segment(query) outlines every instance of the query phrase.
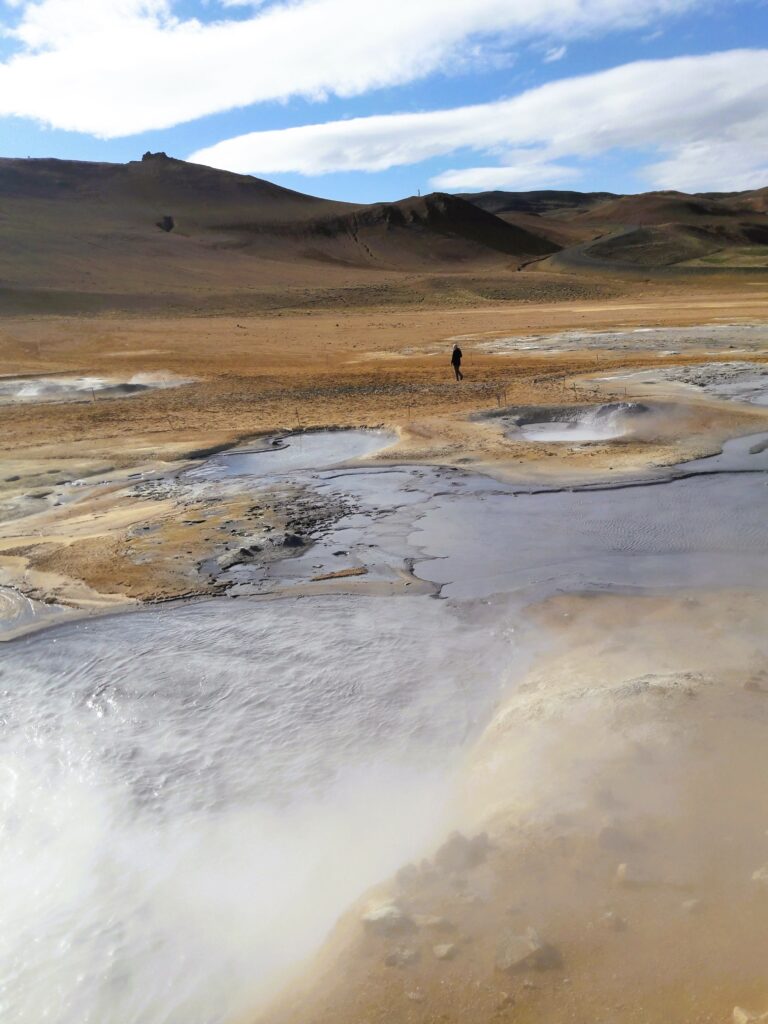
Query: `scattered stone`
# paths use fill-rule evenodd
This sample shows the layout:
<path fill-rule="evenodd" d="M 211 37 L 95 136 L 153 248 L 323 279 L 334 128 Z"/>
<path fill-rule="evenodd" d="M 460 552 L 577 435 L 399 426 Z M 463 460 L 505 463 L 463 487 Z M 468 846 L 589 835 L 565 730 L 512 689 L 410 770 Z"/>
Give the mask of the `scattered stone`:
<path fill-rule="evenodd" d="M 612 910 L 608 910 L 604 915 L 603 920 L 607 926 L 615 931 L 626 931 L 627 923 L 625 919 Z"/>
<path fill-rule="evenodd" d="M 382 904 L 371 909 L 362 916 L 363 924 L 368 931 L 377 934 L 390 934 L 407 929 L 412 924 L 411 920 L 398 905 L 390 902 Z"/>
<path fill-rule="evenodd" d="M 752 873 L 752 881 L 764 886 L 768 886 L 768 862 Z"/>
<path fill-rule="evenodd" d="M 460 871 L 467 870 L 476 866 L 485 860 L 489 846 L 487 833 L 481 833 L 471 839 L 456 831 L 451 834 L 448 839 L 438 850 L 435 856 L 435 862 L 443 871 Z"/>
<path fill-rule="evenodd" d="M 406 992 L 406 998 L 413 1002 L 424 1002 L 426 998 L 423 992 L 417 990 Z"/>
<path fill-rule="evenodd" d="M 407 947 L 400 946 L 386 955 L 384 963 L 388 966 L 402 968 L 417 962 L 419 958 L 419 954 L 417 950 Z"/>
<path fill-rule="evenodd" d="M 529 927 L 523 935 L 507 932 L 498 943 L 496 959 L 496 969 L 505 972 L 511 972 L 531 967 L 540 970 L 551 969 L 562 965 L 562 957 L 556 948 L 542 941 L 535 929 Z"/>
<path fill-rule="evenodd" d="M 447 943 L 433 946 L 433 952 L 436 958 L 440 960 L 449 960 L 454 959 L 458 951 L 457 946 L 453 943 Z"/>

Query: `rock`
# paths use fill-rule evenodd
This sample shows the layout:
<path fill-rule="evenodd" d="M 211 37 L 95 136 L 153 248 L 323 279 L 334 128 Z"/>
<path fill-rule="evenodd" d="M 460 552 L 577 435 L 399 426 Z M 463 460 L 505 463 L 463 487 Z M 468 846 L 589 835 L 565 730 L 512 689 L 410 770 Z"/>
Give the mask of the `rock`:
<path fill-rule="evenodd" d="M 764 886 L 768 886 L 768 862 L 752 873 L 752 881 Z"/>
<path fill-rule="evenodd" d="M 497 1011 L 502 1011 L 513 1006 L 515 1001 L 513 996 L 506 992 L 500 992 L 495 1007 Z"/>
<path fill-rule="evenodd" d="M 362 921 L 367 931 L 377 934 L 390 934 L 408 929 L 412 924 L 411 920 L 398 905 L 390 902 L 382 904 L 371 909 L 362 916 Z"/>
<path fill-rule="evenodd" d="M 457 946 L 452 943 L 447 943 L 433 946 L 433 952 L 435 957 L 440 960 L 450 960 L 454 958 L 458 951 Z"/>
<path fill-rule="evenodd" d="M 391 952 L 386 956 L 384 961 L 387 966 L 392 966 L 401 968 L 417 962 L 419 958 L 419 954 L 417 950 L 407 947 L 400 946 Z"/>
<path fill-rule="evenodd" d="M 684 901 L 681 905 L 682 910 L 686 913 L 691 914 L 695 914 L 700 912 L 703 905 L 701 899 L 694 898 Z"/>
<path fill-rule="evenodd" d="M 626 920 L 615 912 L 611 910 L 604 914 L 603 919 L 604 923 L 610 928 L 615 931 L 622 931 L 626 930 L 627 924 Z"/>
<path fill-rule="evenodd" d="M 411 1001 L 419 1003 L 424 1002 L 426 998 L 423 992 L 417 990 L 406 992 L 406 998 Z"/>
<path fill-rule="evenodd" d="M 282 546 L 287 547 L 296 548 L 304 546 L 306 542 L 302 536 L 294 533 L 286 533 L 282 541 Z"/>
<path fill-rule="evenodd" d="M 511 972 L 532 967 L 541 970 L 554 968 L 562 965 L 562 957 L 556 948 L 543 942 L 534 928 L 528 928 L 524 935 L 507 932 L 498 943 L 495 967 L 498 971 Z"/>
<path fill-rule="evenodd" d="M 173 217 L 169 215 L 164 215 L 156 224 L 157 227 L 166 232 L 172 232 L 175 226 L 175 222 Z"/>
<path fill-rule="evenodd" d="M 476 866 L 485 860 L 489 845 L 487 834 L 481 833 L 471 839 L 469 839 L 457 831 L 452 833 L 447 840 L 438 850 L 435 856 L 435 864 L 445 871 L 464 871 Z"/>
<path fill-rule="evenodd" d="M 419 883 L 421 877 L 421 873 L 416 865 L 412 864 L 407 864 L 398 870 L 395 877 L 398 884 L 406 888 L 411 887 Z"/>

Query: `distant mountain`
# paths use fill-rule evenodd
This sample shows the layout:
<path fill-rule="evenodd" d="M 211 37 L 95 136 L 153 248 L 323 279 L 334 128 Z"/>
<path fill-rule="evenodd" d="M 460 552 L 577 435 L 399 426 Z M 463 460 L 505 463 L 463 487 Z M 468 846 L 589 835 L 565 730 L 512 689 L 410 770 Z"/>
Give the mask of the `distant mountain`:
<path fill-rule="evenodd" d="M 144 308 L 150 298 L 156 307 L 173 298 L 186 308 L 226 308 L 244 297 L 296 294 L 308 305 L 322 293 L 330 306 L 358 289 L 362 301 L 377 301 L 383 289 L 420 302 L 419 295 L 436 295 L 443 287 L 427 281 L 427 274 L 451 281 L 450 294 L 462 293 L 461 274 L 474 294 L 520 294 L 519 283 L 511 291 L 497 285 L 511 273 L 525 268 L 577 275 L 590 268 L 620 274 L 634 267 L 668 272 L 670 268 L 751 269 L 768 266 L 768 189 L 739 193 L 694 195 L 672 192 L 630 196 L 567 191 L 489 192 L 459 196 L 439 193 L 368 205 L 331 201 L 289 190 L 264 180 L 188 163 L 159 154 L 145 154 L 143 159 L 124 164 L 90 163 L 49 159 L 0 159 L 0 310 L 25 309 Z M 480 279 L 497 282 L 491 289 L 477 290 Z"/>
<path fill-rule="evenodd" d="M 768 188 L 741 193 L 699 194 L 665 191 L 634 195 L 545 191 L 525 193 L 507 192 L 487 192 L 463 197 L 512 224 L 530 229 L 535 223 L 537 231 L 565 249 L 554 261 L 558 266 L 587 269 L 591 261 L 596 269 L 609 270 L 612 263 L 617 271 L 634 266 L 647 269 L 694 268 L 727 269 L 768 268 Z"/>
<path fill-rule="evenodd" d="M 0 213 L 3 229 L 0 244 L 0 289 L 48 289 L 77 293 L 117 293 L 135 295 L 151 293 L 239 292 L 253 288 L 348 284 L 350 272 L 401 272 L 494 265 L 507 271 L 560 248 L 544 236 L 510 225 L 458 197 L 440 194 L 366 206 L 326 200 L 285 189 L 264 180 L 191 164 L 159 154 L 147 154 L 143 160 L 122 165 L 51 160 L 0 160 Z"/>

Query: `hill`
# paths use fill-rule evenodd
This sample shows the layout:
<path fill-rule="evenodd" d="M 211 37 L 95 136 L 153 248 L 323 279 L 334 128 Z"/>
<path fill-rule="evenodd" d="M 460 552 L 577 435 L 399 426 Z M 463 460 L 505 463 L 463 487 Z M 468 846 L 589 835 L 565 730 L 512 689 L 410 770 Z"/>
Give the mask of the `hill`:
<path fill-rule="evenodd" d="M 147 295 L 229 295 L 261 289 L 347 287 L 385 275 L 440 270 L 516 269 L 527 261 L 556 251 L 558 246 L 546 238 L 509 224 L 457 197 L 440 194 L 366 206 L 330 201 L 288 190 L 266 181 L 187 163 L 158 154 L 146 154 L 142 160 L 121 165 L 51 160 L 0 160 L 0 208 L 4 230 L 0 254 L 0 287 L 7 294 L 43 289 L 59 301 L 68 295 L 76 306 L 78 296 L 120 296 L 129 303 Z"/>
<path fill-rule="evenodd" d="M 217 309 L 396 304 L 416 302 L 526 300 L 588 297 L 598 285 L 585 271 L 616 277 L 631 272 L 754 270 L 768 267 L 768 189 L 739 193 L 688 195 L 674 191 L 625 196 L 571 191 L 493 192 L 461 195 L 435 194 L 365 205 L 327 200 L 287 189 L 270 182 L 149 153 L 125 165 L 44 159 L 0 159 L 0 312 L 63 312 L 108 309 Z"/>
<path fill-rule="evenodd" d="M 561 267 L 620 271 L 634 267 L 649 270 L 731 269 L 768 268 L 768 188 L 741 193 L 710 193 L 689 195 L 675 190 L 632 195 L 567 192 L 488 192 L 464 197 L 512 224 L 534 229 L 566 250 L 553 261 Z"/>

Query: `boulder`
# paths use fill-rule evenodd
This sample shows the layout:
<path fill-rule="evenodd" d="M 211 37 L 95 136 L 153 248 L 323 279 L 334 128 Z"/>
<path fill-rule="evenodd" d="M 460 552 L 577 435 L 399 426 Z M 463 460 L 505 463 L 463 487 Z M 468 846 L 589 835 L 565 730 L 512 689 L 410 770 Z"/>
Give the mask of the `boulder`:
<path fill-rule="evenodd" d="M 372 908 L 362 916 L 362 922 L 367 931 L 377 934 L 390 934 L 406 930 L 412 926 L 411 918 L 396 904 L 389 901 Z"/>
<path fill-rule="evenodd" d="M 435 957 L 440 960 L 450 960 L 454 958 L 458 951 L 457 946 L 453 943 L 447 943 L 433 946 L 433 952 Z"/>
<path fill-rule="evenodd" d="M 529 927 L 524 934 L 505 933 L 498 944 L 495 965 L 497 970 L 505 972 L 513 972 L 524 969 L 533 968 L 540 970 L 555 968 L 562 964 L 562 957 L 556 948 L 542 941 L 535 929 Z"/>
<path fill-rule="evenodd" d="M 302 547 L 306 544 L 306 540 L 300 535 L 293 533 L 286 533 L 282 541 L 282 545 L 285 547 L 295 548 Z"/>
<path fill-rule="evenodd" d="M 435 864 L 443 870 L 455 872 L 471 869 L 485 860 L 489 846 L 487 833 L 481 833 L 471 839 L 456 831 L 451 834 L 448 839 L 438 850 L 435 856 Z"/>

